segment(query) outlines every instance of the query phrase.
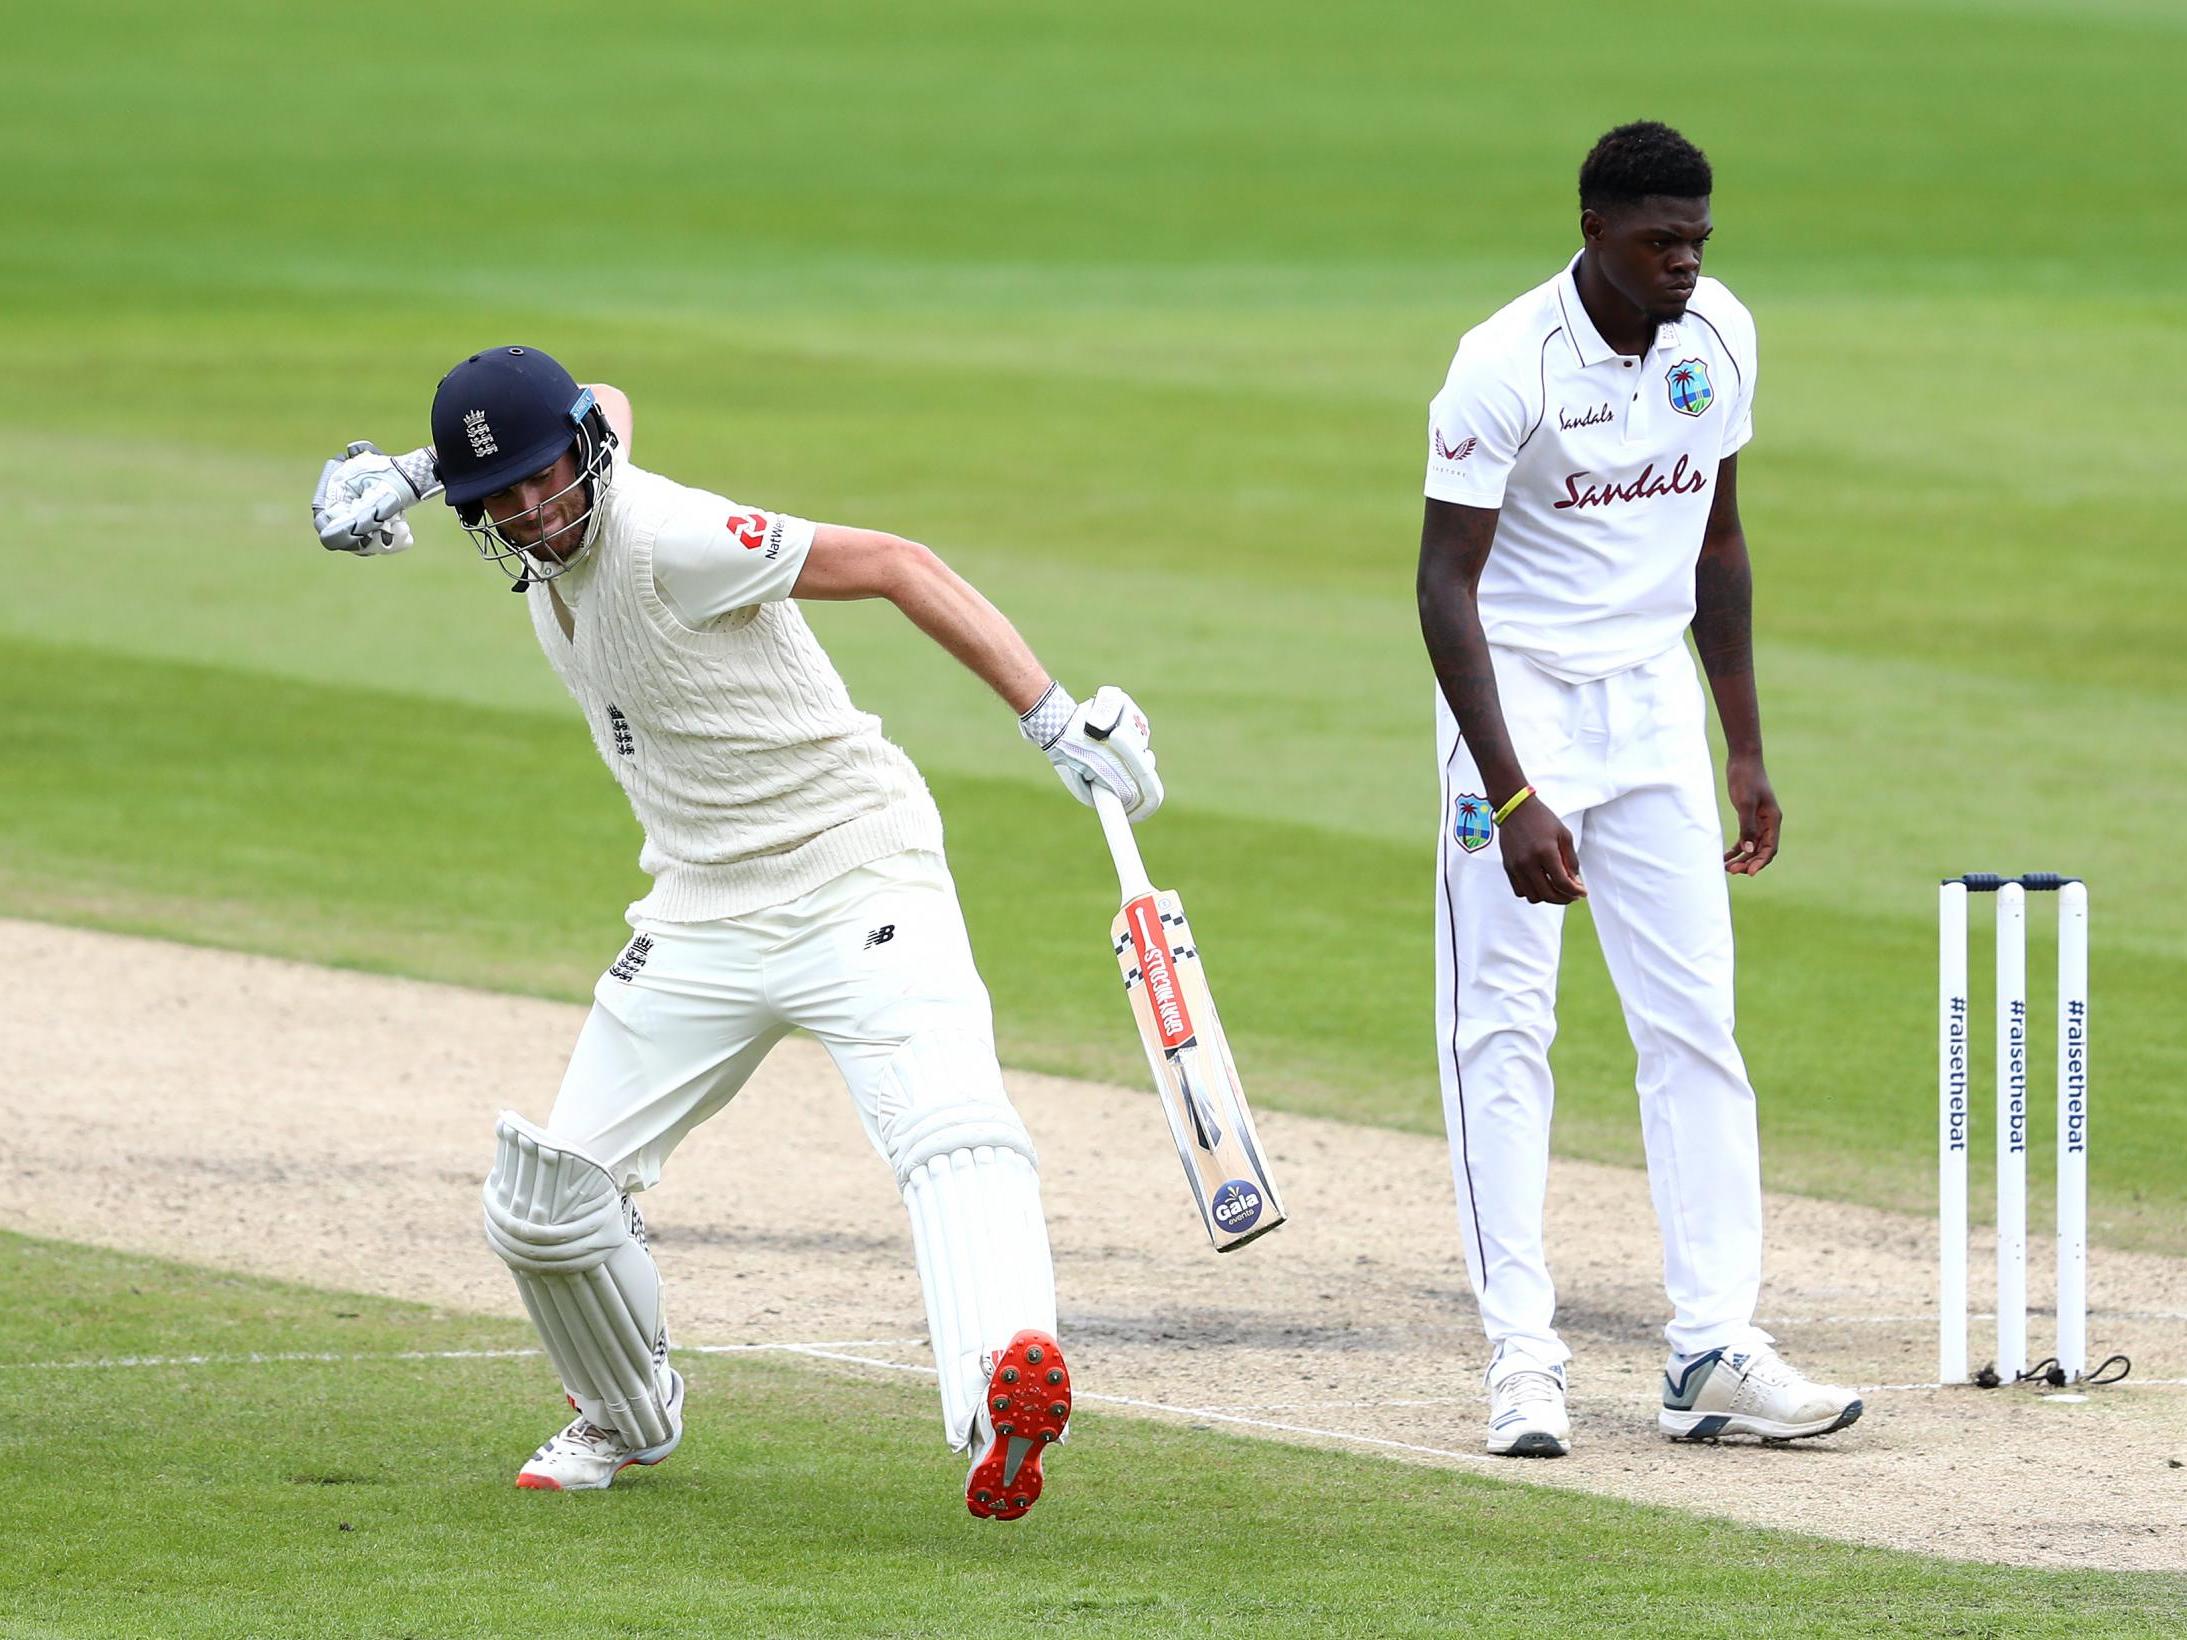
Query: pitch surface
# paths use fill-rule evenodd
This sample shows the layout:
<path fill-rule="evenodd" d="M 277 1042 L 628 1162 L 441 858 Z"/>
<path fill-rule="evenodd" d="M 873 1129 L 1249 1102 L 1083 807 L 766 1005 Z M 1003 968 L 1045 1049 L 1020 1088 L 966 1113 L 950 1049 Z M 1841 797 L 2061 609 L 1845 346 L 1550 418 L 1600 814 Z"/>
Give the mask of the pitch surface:
<path fill-rule="evenodd" d="M 1041 1148 L 1064 1336 L 1084 1405 L 1436 1464 L 1924 1553 L 2048 1568 L 2177 1569 L 2187 1501 L 2174 1459 L 2187 1457 L 2187 1260 L 2099 1250 L 2092 1269 L 2092 1342 L 2134 1356 L 2130 1383 L 2066 1403 L 2019 1391 L 1934 1388 L 1934 1224 L 1808 1200 L 1773 1199 L 1763 1320 L 1811 1373 L 1862 1387 L 1869 1410 L 1845 1435 L 1792 1448 L 1671 1446 L 1656 1433 L 1663 1303 L 1644 1180 L 1634 1172 L 1568 1160 L 1553 1175 L 1551 1219 L 1575 1381 L 1573 1457 L 1524 1467 L 1481 1453 L 1483 1345 L 1456 1249 L 1442 1230 L 1453 1208 L 1443 1147 L 1434 1140 L 1296 1116 L 1271 1118 L 1264 1134 L 1294 1219 L 1262 1244 L 1220 1258 L 1207 1248 L 1157 1112 L 1144 1094 L 1022 1073 L 1012 1087 Z M 494 1110 L 553 1080 L 582 1014 L 554 1004 L 1 921 L 0 958 L 20 973 L 47 1032 L 0 1057 L 0 1121 L 17 1140 L 4 1180 L 9 1227 L 501 1316 L 521 1316 L 514 1291 L 479 1239 L 476 1200 Z M 767 1346 L 889 1378 L 932 1375 L 902 1211 L 822 1051 L 787 1041 L 730 1110 L 688 1141 L 645 1205 L 685 1345 Z M 545 1436 L 562 1412 L 544 1366 L 529 1383 Z M 72 1163 L 87 1154 L 108 1162 L 88 1179 Z"/>

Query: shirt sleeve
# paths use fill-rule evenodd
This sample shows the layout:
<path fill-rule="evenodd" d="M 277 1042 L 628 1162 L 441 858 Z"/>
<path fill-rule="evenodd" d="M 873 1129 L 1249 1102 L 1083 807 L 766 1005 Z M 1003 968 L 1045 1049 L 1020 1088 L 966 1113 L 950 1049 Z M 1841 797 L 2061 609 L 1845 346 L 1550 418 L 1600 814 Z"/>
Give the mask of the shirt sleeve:
<path fill-rule="evenodd" d="M 1735 454 L 1753 439 L 1754 434 L 1752 412 L 1758 368 L 1758 352 L 1755 327 L 1751 314 L 1741 306 L 1737 311 L 1738 328 L 1726 340 L 1734 348 L 1739 380 L 1739 392 L 1730 426 L 1722 451 L 1723 457 Z"/>
<path fill-rule="evenodd" d="M 1485 508 L 1501 507 L 1510 472 L 1531 426 L 1525 393 L 1471 335 L 1460 344 L 1443 387 L 1431 402 L 1425 495 L 1432 499 Z"/>
<path fill-rule="evenodd" d="M 746 506 L 706 491 L 690 491 L 659 529 L 653 547 L 653 578 L 656 592 L 684 625 L 697 629 L 737 610 L 790 596 L 814 539 L 815 524 L 805 519 Z"/>

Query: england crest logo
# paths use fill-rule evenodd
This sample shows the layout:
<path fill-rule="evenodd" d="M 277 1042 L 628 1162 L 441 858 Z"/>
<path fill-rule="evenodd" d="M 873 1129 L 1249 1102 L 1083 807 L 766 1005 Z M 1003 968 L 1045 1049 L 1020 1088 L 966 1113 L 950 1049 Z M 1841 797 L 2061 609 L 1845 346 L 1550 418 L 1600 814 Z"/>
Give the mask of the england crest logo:
<path fill-rule="evenodd" d="M 1455 798 L 1452 837 L 1464 852 L 1471 854 L 1484 848 L 1493 840 L 1494 828 L 1492 811 L 1485 797 L 1474 794 L 1462 794 Z"/>
<path fill-rule="evenodd" d="M 1702 415 L 1712 405 L 1714 396 L 1705 361 L 1697 358 L 1678 361 L 1668 372 L 1666 378 L 1670 405 L 1676 412 L 1695 417 Z"/>

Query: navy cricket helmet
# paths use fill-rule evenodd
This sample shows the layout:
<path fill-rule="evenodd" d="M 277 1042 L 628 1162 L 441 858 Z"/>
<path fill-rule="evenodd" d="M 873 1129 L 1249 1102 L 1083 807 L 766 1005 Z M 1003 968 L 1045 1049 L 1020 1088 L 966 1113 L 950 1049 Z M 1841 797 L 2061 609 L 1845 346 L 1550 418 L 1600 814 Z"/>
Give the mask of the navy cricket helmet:
<path fill-rule="evenodd" d="M 506 346 L 475 353 L 449 371 L 436 389 L 430 425 L 445 497 L 484 556 L 513 577 L 518 586 L 555 577 L 588 545 L 615 437 L 589 389 L 581 388 L 562 364 L 538 349 Z M 522 515 L 497 521 L 484 516 L 483 500 L 547 469 L 573 448 L 579 453 L 574 483 Z M 576 520 L 554 531 L 556 541 L 578 530 L 574 545 L 543 552 L 537 522 L 571 491 L 583 486 L 586 504 Z"/>

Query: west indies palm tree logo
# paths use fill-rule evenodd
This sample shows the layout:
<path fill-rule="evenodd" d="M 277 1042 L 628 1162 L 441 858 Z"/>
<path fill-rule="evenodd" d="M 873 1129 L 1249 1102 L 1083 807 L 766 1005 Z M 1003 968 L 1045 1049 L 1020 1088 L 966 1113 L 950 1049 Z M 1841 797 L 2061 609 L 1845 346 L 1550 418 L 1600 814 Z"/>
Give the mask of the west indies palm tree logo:
<path fill-rule="evenodd" d="M 1676 363 L 1666 374 L 1670 406 L 1680 413 L 1695 417 L 1702 415 L 1712 404 L 1714 396 L 1705 361 L 1698 359 L 1686 359 Z"/>
<path fill-rule="evenodd" d="M 1492 810 L 1485 797 L 1474 794 L 1460 794 L 1455 801 L 1454 811 L 1453 838 L 1464 851 L 1470 854 L 1486 847 L 1493 840 L 1494 830 Z"/>

